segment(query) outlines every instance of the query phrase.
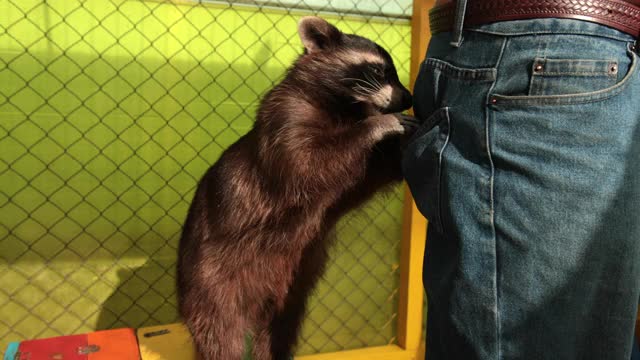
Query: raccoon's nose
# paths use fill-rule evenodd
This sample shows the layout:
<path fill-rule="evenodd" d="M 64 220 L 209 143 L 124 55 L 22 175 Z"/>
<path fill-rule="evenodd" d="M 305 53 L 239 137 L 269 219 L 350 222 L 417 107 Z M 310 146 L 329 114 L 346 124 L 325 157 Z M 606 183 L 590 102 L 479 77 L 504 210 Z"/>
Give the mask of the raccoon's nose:
<path fill-rule="evenodd" d="M 412 97 L 411 93 L 407 90 L 404 90 L 402 94 L 402 105 L 403 109 L 407 109 L 411 107 L 412 105 Z"/>

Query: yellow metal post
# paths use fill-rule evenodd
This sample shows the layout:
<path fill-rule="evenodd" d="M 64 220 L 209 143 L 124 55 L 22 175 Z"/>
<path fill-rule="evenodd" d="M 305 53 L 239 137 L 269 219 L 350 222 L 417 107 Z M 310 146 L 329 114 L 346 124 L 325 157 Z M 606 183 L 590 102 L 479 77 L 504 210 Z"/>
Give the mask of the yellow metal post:
<path fill-rule="evenodd" d="M 398 325 L 398 345 L 404 349 L 417 352 L 421 344 L 423 299 L 422 273 L 423 257 L 425 245 L 427 221 L 418 211 L 407 187 L 405 185 L 405 202 L 403 232 L 401 251 L 401 278 L 399 298 Z M 435 0 L 413 0 L 411 64 L 411 88 L 413 88 L 420 66 L 426 52 L 427 45 L 430 35 L 428 24 L 428 11 L 434 4 Z"/>

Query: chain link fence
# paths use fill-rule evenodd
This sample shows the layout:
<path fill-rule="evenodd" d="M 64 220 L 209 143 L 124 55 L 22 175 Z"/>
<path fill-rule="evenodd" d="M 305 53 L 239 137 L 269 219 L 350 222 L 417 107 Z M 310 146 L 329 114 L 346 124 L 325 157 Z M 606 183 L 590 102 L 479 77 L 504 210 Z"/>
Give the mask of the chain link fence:
<path fill-rule="evenodd" d="M 346 32 L 368 36 L 390 51 L 405 85 L 409 81 L 411 0 L 354 1 L 211 1 L 91 0 L 0 0 L 0 248 L 0 346 L 4 352 L 7 342 L 118 327 L 136 327 L 177 322 L 174 269 L 181 226 L 199 178 L 224 150 L 251 127 L 260 97 L 280 79 L 302 49 L 295 28 L 300 15 L 319 14 Z M 401 230 L 402 197 L 399 189 L 375 200 L 339 223 L 333 236 L 338 236 L 327 272 L 311 301 L 298 353 L 305 354 L 395 343 L 399 249 Z"/>

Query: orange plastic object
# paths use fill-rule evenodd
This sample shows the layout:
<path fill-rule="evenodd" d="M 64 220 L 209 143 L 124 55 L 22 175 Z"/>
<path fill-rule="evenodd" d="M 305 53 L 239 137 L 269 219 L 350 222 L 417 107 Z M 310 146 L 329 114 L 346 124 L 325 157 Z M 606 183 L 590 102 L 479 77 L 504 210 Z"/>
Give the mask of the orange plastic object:
<path fill-rule="evenodd" d="M 88 348 L 96 350 L 88 353 L 88 360 L 139 360 L 140 358 L 137 341 L 134 329 L 128 328 L 99 331 L 88 334 Z"/>

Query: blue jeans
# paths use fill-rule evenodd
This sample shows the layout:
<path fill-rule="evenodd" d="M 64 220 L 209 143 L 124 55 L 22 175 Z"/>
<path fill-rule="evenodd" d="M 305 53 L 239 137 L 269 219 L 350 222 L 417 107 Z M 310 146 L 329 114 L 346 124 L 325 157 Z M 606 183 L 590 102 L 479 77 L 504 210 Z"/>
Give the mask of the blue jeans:
<path fill-rule="evenodd" d="M 451 47 L 451 33 L 434 35 L 414 90 L 414 111 L 426 123 L 414 136 L 404 154 L 403 169 L 419 209 L 429 220 L 423 279 L 428 298 L 427 359 L 629 359 L 640 288 L 640 74 L 631 36 L 598 24 L 568 19 L 538 19 L 495 23 L 466 29 L 460 48 Z"/>

